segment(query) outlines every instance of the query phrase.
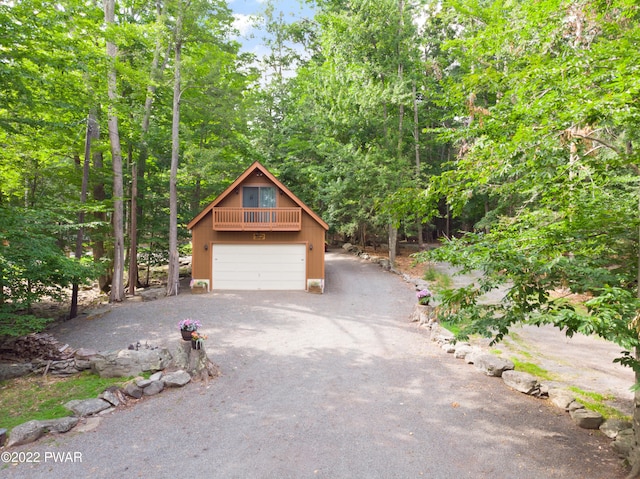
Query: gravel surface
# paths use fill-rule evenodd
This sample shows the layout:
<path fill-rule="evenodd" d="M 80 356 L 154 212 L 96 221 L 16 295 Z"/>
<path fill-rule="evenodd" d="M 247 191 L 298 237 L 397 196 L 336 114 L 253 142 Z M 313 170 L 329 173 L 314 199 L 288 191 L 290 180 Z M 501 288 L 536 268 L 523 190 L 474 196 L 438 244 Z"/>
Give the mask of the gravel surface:
<path fill-rule="evenodd" d="M 621 357 L 623 348 L 596 336 L 588 336 L 578 333 L 570 338 L 562 331 L 550 325 L 538 327 L 527 325 L 516 325 L 501 343 L 489 347 L 490 340 L 477 338 L 473 342 L 486 348 L 502 350 L 502 357 L 516 358 L 523 362 L 534 363 L 550 374 L 554 380 L 545 382 L 565 388 L 575 387 L 581 390 L 598 393 L 612 398 L 605 403 L 628 415 L 632 415 L 634 407 L 634 394 L 631 388 L 635 381 L 633 369 L 614 363 L 614 359 Z M 464 286 L 478 279 L 478 274 L 458 274 L 459 270 L 444 263 L 437 263 L 436 269 L 452 278 L 454 287 Z M 483 297 L 482 302 L 486 304 L 499 302 L 504 297 L 505 289 L 497 289 Z"/>
<path fill-rule="evenodd" d="M 567 415 L 541 401 L 510 390 L 499 379 L 487 377 L 432 345 L 417 326 L 407 320 L 415 302 L 414 291 L 399 277 L 349 255 L 327 253 L 327 288 L 324 296 L 297 292 L 231 292 L 200 295 L 184 294 L 147 303 L 122 304 L 101 318 L 92 320 L 75 319 L 60 326 L 53 334 L 74 347 L 121 348 L 138 339 L 155 344 L 178 341 L 177 321 L 187 317 L 201 320 L 208 335 L 207 350 L 211 360 L 221 368 L 221 378 L 164 392 L 106 416 L 95 431 L 57 436 L 14 450 L 40 454 L 40 463 L 0 467 L 0 478 L 103 478 L 126 477 L 163 478 L 440 478 L 509 479 L 550 478 L 619 479 L 625 475 L 605 436 L 577 428 Z M 80 453 L 83 461 L 58 464 L 43 458 L 54 453 Z"/>

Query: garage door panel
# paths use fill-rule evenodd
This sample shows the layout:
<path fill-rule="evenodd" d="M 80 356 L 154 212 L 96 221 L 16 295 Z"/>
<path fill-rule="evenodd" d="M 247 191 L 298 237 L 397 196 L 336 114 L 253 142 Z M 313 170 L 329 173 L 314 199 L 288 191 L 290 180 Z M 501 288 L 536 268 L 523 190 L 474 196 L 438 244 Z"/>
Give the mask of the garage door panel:
<path fill-rule="evenodd" d="M 217 245 L 213 244 L 213 289 L 255 290 L 306 290 L 306 245 L 302 244 L 241 245 Z"/>

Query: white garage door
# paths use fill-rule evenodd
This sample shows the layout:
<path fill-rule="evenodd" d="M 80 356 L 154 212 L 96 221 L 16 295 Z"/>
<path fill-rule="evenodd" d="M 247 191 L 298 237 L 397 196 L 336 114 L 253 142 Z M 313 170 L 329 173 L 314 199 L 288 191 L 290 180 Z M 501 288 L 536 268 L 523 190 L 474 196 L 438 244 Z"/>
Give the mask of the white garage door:
<path fill-rule="evenodd" d="M 213 244 L 213 289 L 242 290 L 306 290 L 306 246 L 302 244 L 277 244 L 247 245 Z"/>

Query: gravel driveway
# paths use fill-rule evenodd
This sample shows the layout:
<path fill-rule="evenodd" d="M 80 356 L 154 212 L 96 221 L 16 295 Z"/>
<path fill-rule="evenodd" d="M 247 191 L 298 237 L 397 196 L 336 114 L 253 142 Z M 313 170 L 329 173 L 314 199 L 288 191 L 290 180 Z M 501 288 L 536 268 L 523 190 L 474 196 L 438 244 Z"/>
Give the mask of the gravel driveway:
<path fill-rule="evenodd" d="M 555 478 L 613 479 L 625 476 L 605 436 L 576 428 L 567 415 L 541 401 L 510 390 L 498 379 L 486 377 L 436 348 L 408 318 L 415 301 L 414 291 L 399 277 L 347 254 L 327 253 L 327 288 L 324 296 L 293 292 L 237 292 L 184 295 L 150 302 L 119 305 L 101 319 L 68 321 L 54 334 L 74 347 L 121 348 L 138 339 L 156 344 L 178 340 L 177 320 L 187 317 L 202 320 L 210 337 L 207 347 L 210 358 L 220 367 L 223 376 L 213 381 L 166 392 L 104 417 L 98 429 L 87 433 L 71 433 L 23 447 L 18 451 L 81 453 L 82 462 L 25 464 L 0 469 L 0 478 L 104 478 L 125 477 L 162 478 L 444 478 L 504 479 Z"/>

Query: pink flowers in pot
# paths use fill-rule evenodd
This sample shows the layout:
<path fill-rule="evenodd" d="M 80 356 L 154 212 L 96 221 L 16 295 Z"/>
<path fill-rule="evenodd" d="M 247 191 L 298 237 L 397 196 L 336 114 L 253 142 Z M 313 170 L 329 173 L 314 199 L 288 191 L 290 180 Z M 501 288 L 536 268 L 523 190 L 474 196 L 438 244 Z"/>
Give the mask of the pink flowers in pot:
<path fill-rule="evenodd" d="M 427 288 L 421 290 L 416 293 L 416 296 L 420 305 L 429 305 L 430 300 L 432 296 L 432 292 Z"/>
<path fill-rule="evenodd" d="M 203 325 L 197 320 L 193 320 L 188 318 L 183 320 L 179 321 L 179 326 L 180 330 L 189 331 L 195 331 L 200 327 Z"/>

